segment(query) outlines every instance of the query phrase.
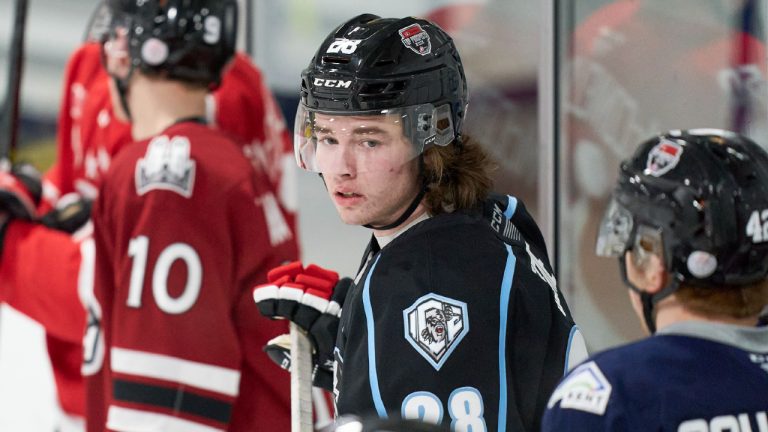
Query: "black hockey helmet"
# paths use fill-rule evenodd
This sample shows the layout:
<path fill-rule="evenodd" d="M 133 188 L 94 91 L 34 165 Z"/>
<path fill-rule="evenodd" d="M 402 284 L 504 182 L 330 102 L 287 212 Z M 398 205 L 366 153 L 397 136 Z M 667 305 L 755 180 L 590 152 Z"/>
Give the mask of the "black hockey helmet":
<path fill-rule="evenodd" d="M 675 291 L 681 282 L 694 286 L 724 288 L 756 282 L 768 276 L 768 154 L 750 139 L 731 132 L 714 129 L 695 129 L 683 131 L 671 131 L 642 143 L 633 156 L 621 164 L 618 182 L 600 227 L 596 249 L 598 256 L 619 256 L 626 283 L 632 287 L 626 279 L 623 256 L 630 249 L 641 255 L 646 251 L 652 251 L 663 257 L 665 268 L 672 276 L 669 286 L 653 300 L 652 304 Z"/>
<path fill-rule="evenodd" d="M 430 145 L 448 145 L 459 137 L 466 112 L 468 96 L 467 85 L 461 60 L 451 37 L 437 25 L 427 20 L 410 17 L 399 19 L 363 14 L 349 20 L 330 33 L 302 74 L 301 99 L 296 117 L 294 145 L 298 164 L 302 168 L 318 172 L 323 171 L 315 161 L 316 146 L 314 116 L 318 114 L 341 116 L 389 115 L 399 117 L 405 134 L 414 147 L 412 157 L 418 156 Z"/>
<path fill-rule="evenodd" d="M 149 74 L 161 74 L 173 79 L 215 87 L 219 84 L 223 68 L 234 55 L 238 21 L 236 0 L 106 0 L 112 19 L 112 27 L 123 26 L 128 30 L 129 53 L 133 67 Z"/>

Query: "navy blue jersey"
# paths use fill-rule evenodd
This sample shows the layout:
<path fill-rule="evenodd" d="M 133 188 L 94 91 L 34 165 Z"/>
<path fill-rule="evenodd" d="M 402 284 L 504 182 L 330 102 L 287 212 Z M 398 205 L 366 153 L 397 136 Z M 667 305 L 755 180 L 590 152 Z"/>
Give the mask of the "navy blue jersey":
<path fill-rule="evenodd" d="M 598 354 L 572 371 L 557 388 L 549 402 L 543 421 L 543 431 L 593 431 L 762 432 L 768 431 L 768 327 L 744 327 L 695 321 L 688 321 L 666 327 L 650 338 Z"/>
<path fill-rule="evenodd" d="M 427 218 L 410 227 L 380 248 L 376 239 L 372 240 L 357 278 L 344 302 L 336 351 L 335 391 L 338 414 L 397 416 L 446 425 L 457 431 L 517 431 L 538 430 L 541 416 L 549 396 L 567 368 L 569 352 L 576 352 L 570 360 L 577 363 L 587 357 L 584 342 L 557 287 L 540 232 L 522 205 L 514 199 L 500 198 L 489 202 L 484 213 L 458 212 Z"/>

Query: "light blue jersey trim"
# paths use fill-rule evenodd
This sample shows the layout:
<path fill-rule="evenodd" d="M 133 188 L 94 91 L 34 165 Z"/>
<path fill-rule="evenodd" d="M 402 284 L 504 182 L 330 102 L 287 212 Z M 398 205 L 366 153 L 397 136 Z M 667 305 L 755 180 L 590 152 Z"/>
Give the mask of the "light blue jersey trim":
<path fill-rule="evenodd" d="M 518 202 L 517 198 L 514 197 L 510 195 L 507 195 L 508 199 L 508 202 L 506 210 L 504 211 L 504 215 L 507 219 L 511 219 L 514 214 L 515 213 Z"/>
<path fill-rule="evenodd" d="M 571 345 L 573 340 L 574 334 L 580 330 L 578 326 L 574 325 L 571 329 L 569 335 L 564 366 L 563 375 L 567 375 L 569 364 L 570 359 L 569 359 L 571 351 Z"/>
<path fill-rule="evenodd" d="M 500 397 L 499 404 L 498 427 L 498 432 L 505 432 L 507 421 L 507 355 L 506 339 L 507 333 L 509 305 L 516 264 L 516 258 L 510 245 L 505 245 L 508 253 L 506 264 L 501 286 L 500 305 L 499 349 L 498 351 L 499 359 L 499 375 L 500 387 L 499 391 Z"/>
<path fill-rule="evenodd" d="M 370 296 L 370 280 L 381 255 L 378 255 L 372 265 L 365 280 L 363 292 L 363 301 L 367 327 L 368 363 L 370 388 L 373 401 L 377 412 L 380 418 L 387 418 L 387 414 L 381 397 L 376 366 L 376 354 L 375 333 L 374 320 Z"/>

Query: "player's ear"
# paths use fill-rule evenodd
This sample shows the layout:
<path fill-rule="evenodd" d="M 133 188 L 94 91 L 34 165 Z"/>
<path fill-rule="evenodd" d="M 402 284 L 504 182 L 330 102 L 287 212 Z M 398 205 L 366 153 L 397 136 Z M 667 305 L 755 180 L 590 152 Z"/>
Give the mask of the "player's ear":
<path fill-rule="evenodd" d="M 652 294 L 660 291 L 666 284 L 668 275 L 662 259 L 656 253 L 642 253 L 638 254 L 631 250 L 626 253 L 624 258 L 627 271 L 627 276 L 632 284 L 642 290 Z"/>
<path fill-rule="evenodd" d="M 660 292 L 664 286 L 666 286 L 668 274 L 667 274 L 666 269 L 662 260 L 659 256 L 655 254 L 648 255 L 645 271 L 646 275 L 645 277 L 647 282 L 646 289 L 649 293 L 654 294 Z"/>

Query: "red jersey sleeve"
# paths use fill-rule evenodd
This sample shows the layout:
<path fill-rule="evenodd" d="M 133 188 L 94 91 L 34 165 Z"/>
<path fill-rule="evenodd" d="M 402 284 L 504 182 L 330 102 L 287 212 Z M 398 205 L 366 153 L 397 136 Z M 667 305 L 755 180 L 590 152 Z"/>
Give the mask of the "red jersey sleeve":
<path fill-rule="evenodd" d="M 77 283 L 80 266 L 79 245 L 67 234 L 52 230 L 39 224 L 22 221 L 11 221 L 5 234 L 4 245 L 0 262 L 0 294 L 3 300 L 16 309 L 43 325 L 48 333 L 66 341 L 77 342 L 81 341 L 85 318 L 77 291 Z"/>
<path fill-rule="evenodd" d="M 112 308 L 115 279 L 112 269 L 112 258 L 110 254 L 114 248 L 113 237 L 108 224 L 102 223 L 105 219 L 105 200 L 97 199 L 92 207 L 92 219 L 94 223 L 94 236 L 84 241 L 81 249 L 82 255 L 82 266 L 84 274 L 94 275 L 91 279 L 81 281 L 81 299 L 87 313 L 87 318 L 83 341 L 83 363 L 82 370 L 86 389 L 85 396 L 86 426 L 88 432 L 104 432 L 111 391 L 111 373 L 109 369 L 109 336 L 111 313 L 106 313 Z"/>
<path fill-rule="evenodd" d="M 103 69 L 101 63 L 100 44 L 93 42 L 83 44 L 73 53 L 67 65 L 64 80 L 64 90 L 58 118 L 57 141 L 57 160 L 53 167 L 46 172 L 44 179 L 44 199 L 39 210 L 44 213 L 54 207 L 59 198 L 67 193 L 76 192 L 87 198 L 95 199 L 99 182 L 108 169 L 112 158 L 123 145 L 130 141 L 130 125 L 121 121 L 115 117 L 109 92 L 109 78 Z"/>
<path fill-rule="evenodd" d="M 65 69 L 63 93 L 59 110 L 57 137 L 57 163 L 56 168 L 47 172 L 44 181 L 44 202 L 41 206 L 42 210 L 51 209 L 61 195 L 74 191 L 72 172 L 68 168 L 82 162 L 82 144 L 80 132 L 80 123 L 83 118 L 83 108 L 89 89 L 94 82 L 105 79 L 106 75 L 102 69 L 100 57 L 100 47 L 98 43 L 91 42 L 81 45 L 70 57 Z"/>
<path fill-rule="evenodd" d="M 293 153 L 292 137 L 276 101 L 257 66 L 252 63 L 245 54 L 238 53 L 222 78 L 222 85 L 209 100 L 210 120 L 222 130 L 231 135 L 241 146 L 244 153 L 256 169 L 265 173 L 279 203 L 286 212 L 288 221 L 292 229 L 296 228 L 297 195 L 296 180 L 296 165 Z"/>
<path fill-rule="evenodd" d="M 298 256 L 295 233 L 290 227 L 273 193 L 265 185 L 257 171 L 249 181 L 241 185 L 240 196 L 256 198 L 239 200 L 239 205 L 233 207 L 231 215 L 233 236 L 236 240 L 235 247 L 240 256 L 252 255 L 256 250 L 273 251 L 262 257 L 259 267 L 255 267 L 246 260 L 241 262 L 237 271 L 240 289 L 236 305 L 235 320 L 244 359 L 241 382 L 240 397 L 236 400 L 230 430 L 250 430 L 256 425 L 265 430 L 290 430 L 290 418 L 284 414 L 290 411 L 290 376 L 274 364 L 263 352 L 263 348 L 270 339 L 288 332 L 287 322 L 267 319 L 255 310 L 252 292 L 254 286 L 265 282 L 267 271 Z"/>

